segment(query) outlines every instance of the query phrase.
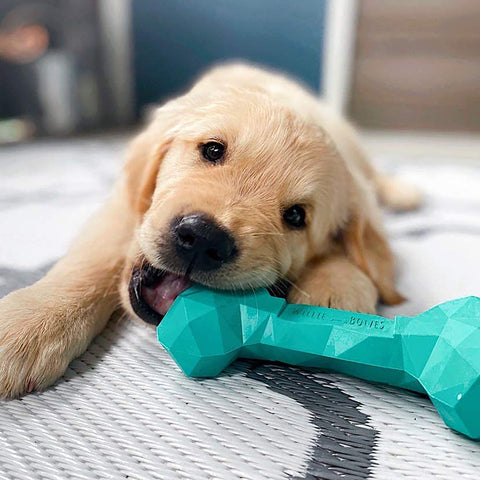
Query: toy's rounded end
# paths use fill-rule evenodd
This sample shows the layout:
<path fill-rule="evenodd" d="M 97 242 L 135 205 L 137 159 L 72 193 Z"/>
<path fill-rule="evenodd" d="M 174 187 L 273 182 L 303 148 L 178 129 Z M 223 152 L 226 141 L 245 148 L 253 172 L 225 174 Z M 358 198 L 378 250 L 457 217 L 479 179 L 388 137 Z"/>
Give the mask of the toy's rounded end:
<path fill-rule="evenodd" d="M 480 412 L 479 408 L 480 390 L 480 377 L 466 389 L 458 388 L 453 388 L 449 391 L 441 392 L 431 399 L 434 405 L 447 426 L 475 440 L 480 440 Z"/>
<path fill-rule="evenodd" d="M 186 375 L 194 377 L 209 377 L 216 376 L 236 358 L 243 345 L 242 326 L 238 300 L 234 301 L 225 294 L 220 294 L 202 287 L 196 286 L 191 288 L 178 297 L 157 328 L 157 338 Z"/>
<path fill-rule="evenodd" d="M 480 298 L 472 296 L 443 303 L 419 316 L 417 322 L 411 322 L 405 331 L 404 346 L 409 359 L 417 359 L 418 378 L 445 422 L 450 427 L 474 439 L 480 439 L 480 351 L 478 347 L 480 343 Z"/>

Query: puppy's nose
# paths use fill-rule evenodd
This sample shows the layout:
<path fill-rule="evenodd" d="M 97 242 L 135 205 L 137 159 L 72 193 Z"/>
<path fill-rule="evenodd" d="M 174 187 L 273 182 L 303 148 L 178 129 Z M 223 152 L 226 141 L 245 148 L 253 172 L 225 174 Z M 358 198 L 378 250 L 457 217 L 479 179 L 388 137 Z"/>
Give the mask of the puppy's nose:
<path fill-rule="evenodd" d="M 178 257 L 186 264 L 190 265 L 193 260 L 193 270 L 202 271 L 206 271 L 218 269 L 221 265 L 232 259 L 236 253 L 235 242 L 232 236 L 223 228 L 218 225 L 214 220 L 203 214 L 195 214 L 182 217 L 175 222 L 173 226 L 173 230 L 175 246 Z"/>

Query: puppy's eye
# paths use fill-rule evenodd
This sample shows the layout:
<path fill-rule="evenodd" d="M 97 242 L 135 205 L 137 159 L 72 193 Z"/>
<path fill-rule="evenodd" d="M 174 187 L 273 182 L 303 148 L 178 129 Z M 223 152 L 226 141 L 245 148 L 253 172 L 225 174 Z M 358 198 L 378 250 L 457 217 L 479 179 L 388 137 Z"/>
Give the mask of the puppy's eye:
<path fill-rule="evenodd" d="M 225 146 L 220 143 L 211 141 L 207 143 L 202 146 L 202 154 L 204 159 L 212 163 L 217 163 L 221 160 L 224 155 L 225 151 Z"/>
<path fill-rule="evenodd" d="M 305 210 L 302 206 L 298 205 L 294 205 L 284 211 L 283 216 L 284 221 L 290 228 L 295 229 L 299 229 L 305 227 L 306 223 L 305 222 L 306 215 Z"/>

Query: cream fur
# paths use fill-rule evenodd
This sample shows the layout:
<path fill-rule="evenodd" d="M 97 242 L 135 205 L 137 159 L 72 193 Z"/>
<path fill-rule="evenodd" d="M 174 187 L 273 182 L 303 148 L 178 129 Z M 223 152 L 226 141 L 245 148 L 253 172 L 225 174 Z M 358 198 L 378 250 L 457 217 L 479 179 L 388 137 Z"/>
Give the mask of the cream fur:
<path fill-rule="evenodd" d="M 301 86 L 283 76 L 246 65 L 230 65 L 216 68 L 200 80 L 189 93 L 161 107 L 148 127 L 133 141 L 125 168 L 108 202 L 80 235 L 70 250 L 44 278 L 30 287 L 12 293 L 0 301 L 0 396 L 11 397 L 50 385 L 62 374 L 71 360 L 83 352 L 118 308 L 133 315 L 128 299 L 127 287 L 132 267 L 145 259 L 159 268 L 166 267 L 167 259 L 162 256 L 162 244 L 173 216 L 199 211 L 208 213 L 233 233 L 239 244 L 240 255 L 236 261 L 213 276 L 198 276 L 193 279 L 220 288 L 246 288 L 270 284 L 282 276 L 293 284 L 289 300 L 374 313 L 378 296 L 388 303 L 402 301 L 394 286 L 394 261 L 383 232 L 377 197 L 397 208 L 412 208 L 419 203 L 418 193 L 376 173 L 363 153 L 355 131 L 342 119 Z M 198 145 L 213 138 L 219 139 L 227 145 L 226 162 L 220 166 L 207 165 L 200 157 Z M 307 228 L 302 231 L 289 231 L 282 222 L 282 209 L 297 203 L 304 205 L 307 211 Z"/>

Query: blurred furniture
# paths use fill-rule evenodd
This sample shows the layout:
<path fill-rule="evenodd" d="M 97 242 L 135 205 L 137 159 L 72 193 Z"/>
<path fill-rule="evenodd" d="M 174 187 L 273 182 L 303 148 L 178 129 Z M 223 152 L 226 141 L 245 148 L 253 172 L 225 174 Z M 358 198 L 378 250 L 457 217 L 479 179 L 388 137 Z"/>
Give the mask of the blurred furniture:
<path fill-rule="evenodd" d="M 473 0 L 459 0 L 454 2 L 446 0 L 387 0 L 381 1 L 363 0 L 360 4 L 356 55 L 350 105 L 350 114 L 361 127 L 380 129 L 414 129 L 480 131 L 480 2 Z"/>
<path fill-rule="evenodd" d="M 132 115 L 124 100 L 131 101 L 131 93 L 124 86 L 131 73 L 128 69 L 128 61 L 122 63 L 113 62 L 121 56 L 128 60 L 129 54 L 117 31 L 124 29 L 121 14 L 130 3 L 125 0 L 118 0 L 112 9 L 111 0 L 4 0 L 0 6 L 0 85 L 4 94 L 0 103 L 0 120 L 15 119 L 29 123 L 38 132 L 48 134 L 68 134 L 76 131 L 126 123 Z M 125 31 L 123 37 L 129 36 Z"/>

